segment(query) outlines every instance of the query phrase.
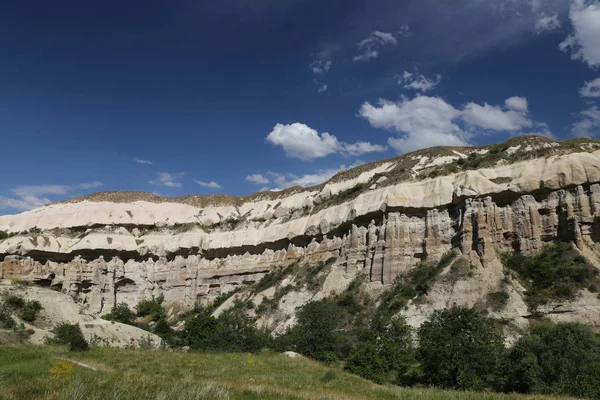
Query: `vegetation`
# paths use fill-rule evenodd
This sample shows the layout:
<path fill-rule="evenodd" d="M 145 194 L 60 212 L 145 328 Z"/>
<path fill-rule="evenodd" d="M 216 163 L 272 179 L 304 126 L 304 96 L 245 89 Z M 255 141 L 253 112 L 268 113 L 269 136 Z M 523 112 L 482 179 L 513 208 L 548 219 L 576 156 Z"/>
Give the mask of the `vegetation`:
<path fill-rule="evenodd" d="M 505 267 L 516 273 L 527 290 L 525 294 L 527 304 L 532 312 L 537 312 L 538 306 L 545 304 L 552 300 L 568 300 L 573 299 L 580 289 L 598 286 L 599 281 L 599 271 L 587 262 L 584 257 L 578 254 L 572 247 L 571 243 L 556 243 L 545 247 L 539 254 L 528 257 L 520 253 L 513 253 L 505 256 L 503 260 Z"/>
<path fill-rule="evenodd" d="M 368 399 L 475 400 L 542 399 L 542 397 L 445 391 L 433 389 L 411 389 L 377 385 L 346 372 L 337 367 L 325 366 L 302 359 L 291 359 L 268 351 L 257 355 L 213 353 L 198 354 L 191 353 L 94 348 L 85 353 L 69 353 L 60 347 L 18 346 L 0 346 L 0 369 L 2 373 L 2 383 L 0 387 L 0 398 L 11 399 L 87 399 L 92 400 L 115 399 L 188 399 L 275 400 L 330 399 L 364 400 Z"/>
<path fill-rule="evenodd" d="M 568 323 L 554 326 L 545 325 L 534 327 L 513 346 L 508 355 L 506 389 L 523 393 L 544 393 L 568 395 L 591 398 L 600 398 L 600 336 L 590 328 L 581 324 Z"/>
<path fill-rule="evenodd" d="M 38 314 L 42 309 L 41 303 L 36 300 L 25 300 L 23 297 L 15 295 L 6 295 L 4 298 L 2 307 L 6 309 L 4 313 L 7 317 L 5 322 L 10 325 L 9 321 L 13 318 L 10 315 L 10 311 L 16 313 L 21 320 L 28 322 L 34 322 L 36 319 Z"/>
<path fill-rule="evenodd" d="M 89 344 L 85 339 L 79 325 L 75 324 L 63 323 L 56 326 L 53 330 L 54 338 L 48 338 L 46 343 L 53 345 L 68 345 L 70 351 L 85 351 L 89 350 Z"/>
<path fill-rule="evenodd" d="M 4 231 L 1 231 L 0 229 L 0 241 L 4 240 L 10 237 L 9 234 Z"/>
<path fill-rule="evenodd" d="M 104 315 L 103 319 L 122 323 L 130 325 L 134 325 L 135 323 L 136 315 L 129 307 L 126 303 L 121 303 L 113 307 L 110 313 Z"/>
<path fill-rule="evenodd" d="M 164 296 L 160 295 L 159 296 L 150 300 L 144 300 L 140 302 L 136 305 L 136 313 L 138 317 L 149 317 L 151 321 L 157 321 L 165 317 L 166 314 L 162 304 L 164 301 Z"/>
<path fill-rule="evenodd" d="M 436 264 L 432 264 L 424 262 L 419 263 L 409 271 L 398 276 L 395 280 L 391 289 L 387 291 L 383 298 L 379 309 L 389 314 L 393 314 L 401 310 L 409 300 L 419 296 L 426 295 L 432 283 L 435 279 L 452 261 L 456 255 L 454 252 L 448 252 L 441 257 L 440 261 Z"/>
<path fill-rule="evenodd" d="M 421 363 L 424 381 L 437 387 L 467 390 L 480 390 L 498 388 L 504 351 L 503 339 L 490 320 L 479 315 L 477 309 L 455 308 L 435 311 L 430 319 L 421 326 L 418 332 L 418 358 Z"/>

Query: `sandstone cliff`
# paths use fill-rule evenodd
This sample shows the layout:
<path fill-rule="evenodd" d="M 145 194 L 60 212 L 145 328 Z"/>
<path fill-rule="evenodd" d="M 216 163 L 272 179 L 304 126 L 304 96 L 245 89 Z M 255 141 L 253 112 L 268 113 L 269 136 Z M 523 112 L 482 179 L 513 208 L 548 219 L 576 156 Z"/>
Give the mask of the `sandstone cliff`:
<path fill-rule="evenodd" d="M 444 271 L 424 299 L 411 303 L 401 312 L 416 326 L 434 309 L 453 305 L 485 305 L 486 294 L 500 288 L 505 274 L 499 257 L 507 252 L 538 253 L 545 244 L 558 240 L 571 241 L 592 264 L 600 266 L 600 141 L 576 140 L 561 143 L 539 137 L 520 137 L 504 144 L 475 148 L 438 148 L 425 150 L 344 171 L 325 184 L 311 188 L 294 188 L 278 193 L 260 193 L 243 198 L 224 196 L 189 196 L 172 200 L 144 193 L 123 193 L 107 192 L 50 205 L 17 215 L 0 217 L 0 229 L 11 235 L 0 243 L 0 277 L 26 279 L 74 295 L 94 313 L 108 312 L 117 301 L 132 304 L 162 294 L 174 312 L 259 281 L 268 271 L 300 261 L 313 265 L 334 259 L 315 291 L 300 287 L 277 296 L 273 287 L 260 293 L 246 293 L 256 304 L 275 299 L 278 311 L 261 317 L 262 322 L 280 330 L 294 322 L 294 310 L 308 301 L 342 291 L 359 274 L 368 276 L 367 292 L 376 298 L 398 276 L 422 260 L 435 261 L 450 250 L 457 254 L 452 265 Z M 582 320 L 600 328 L 600 299 L 584 289 L 573 302 L 549 305 L 543 310 L 551 319 Z M 509 286 L 510 301 L 503 310 L 490 310 L 491 314 L 510 321 L 513 328 L 525 327 L 530 316 L 523 300 L 523 287 L 516 281 Z M 467 267 L 468 273 L 456 275 L 458 267 Z M 283 286 L 292 284 L 289 279 L 280 282 Z"/>

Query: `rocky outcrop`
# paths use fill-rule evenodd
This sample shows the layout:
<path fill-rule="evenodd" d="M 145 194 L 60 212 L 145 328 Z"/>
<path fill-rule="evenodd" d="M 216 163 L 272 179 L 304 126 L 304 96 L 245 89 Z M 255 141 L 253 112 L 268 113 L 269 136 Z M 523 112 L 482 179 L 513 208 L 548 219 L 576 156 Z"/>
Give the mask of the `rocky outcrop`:
<path fill-rule="evenodd" d="M 514 162 L 493 152 L 494 164 L 474 171 L 465 167 L 474 157 L 468 153 L 485 154 L 491 149 L 448 149 L 454 156 L 436 157 L 411 155 L 366 166 L 343 181 L 336 178 L 320 187 L 218 203 L 197 205 L 157 199 L 120 202 L 81 200 L 54 204 L 14 216 L 0 216 L 0 229 L 15 234 L 0 243 L 0 277 L 26 279 L 75 295 L 94 312 L 106 312 L 117 302 L 135 303 L 162 293 L 173 308 L 182 309 L 260 280 L 269 270 L 301 260 L 313 265 L 332 258 L 337 259 L 324 286 L 330 289 L 304 296 L 295 305 L 340 289 L 359 273 L 368 274 L 372 290 L 384 287 L 422 260 L 436 260 L 449 251 L 455 251 L 471 271 L 471 276 L 446 280 L 435 286 L 424 304 L 413 304 L 404 312 L 417 325 L 432 309 L 458 304 L 473 305 L 485 301 L 485 294 L 498 288 L 504 275 L 499 256 L 515 250 L 531 255 L 555 239 L 573 241 L 579 250 L 599 266 L 597 243 L 600 239 L 600 153 L 598 143 L 583 143 L 566 148 L 544 140 L 542 148 L 554 151 L 543 155 L 536 141 L 524 141 L 519 148 L 504 146 L 505 157 L 523 156 Z M 511 288 L 511 302 L 502 317 L 527 318 L 527 311 L 522 300 L 522 287 Z M 600 315 L 590 299 L 579 315 L 600 326 Z M 434 172 L 441 168 L 445 175 L 428 178 Z M 412 165 L 407 178 L 406 164 Z"/>

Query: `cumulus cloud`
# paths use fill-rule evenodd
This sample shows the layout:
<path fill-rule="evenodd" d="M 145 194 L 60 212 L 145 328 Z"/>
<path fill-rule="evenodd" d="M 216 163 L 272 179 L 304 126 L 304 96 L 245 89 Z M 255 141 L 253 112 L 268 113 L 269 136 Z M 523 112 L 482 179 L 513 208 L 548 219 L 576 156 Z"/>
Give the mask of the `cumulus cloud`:
<path fill-rule="evenodd" d="M 505 104 L 506 108 L 514 110 L 523 112 L 527 112 L 528 108 L 528 102 L 526 98 L 524 97 L 514 96 L 505 100 Z"/>
<path fill-rule="evenodd" d="M 42 197 L 28 196 L 24 196 L 16 198 L 12 198 L 4 196 L 0 196 L 0 209 L 13 209 L 19 211 L 26 211 L 40 207 L 51 202 L 48 198 Z"/>
<path fill-rule="evenodd" d="M 543 33 L 555 31 L 561 28 L 561 23 L 558 18 L 558 14 L 547 15 L 542 13 L 538 19 L 535 26 L 535 33 L 539 35 Z"/>
<path fill-rule="evenodd" d="M 600 110 L 597 106 L 593 106 L 588 109 L 581 112 L 578 120 L 573 125 L 573 134 L 578 137 L 589 137 L 598 136 L 600 133 Z"/>
<path fill-rule="evenodd" d="M 403 136 L 388 138 L 388 144 L 400 153 L 408 152 L 423 148 L 434 146 L 461 146 L 468 145 L 468 141 L 476 129 L 487 131 L 507 131 L 515 133 L 522 129 L 531 127 L 535 125 L 528 117 L 527 113 L 528 107 L 526 98 L 512 97 L 505 101 L 504 107 L 486 104 L 480 105 L 472 102 L 468 103 L 460 110 L 449 104 L 439 97 L 418 96 L 412 99 L 404 97 L 398 102 L 380 100 L 375 106 L 366 101 L 359 110 L 359 116 L 366 119 L 372 127 L 385 129 L 403 134 Z"/>
<path fill-rule="evenodd" d="M 386 46 L 398 46 L 398 41 L 392 33 L 377 31 L 373 31 L 371 35 L 357 44 L 358 47 L 361 53 L 353 58 L 354 62 L 363 61 L 368 61 L 378 57 L 380 49 Z"/>
<path fill-rule="evenodd" d="M 16 197 L 0 196 L 0 209 L 13 209 L 19 211 L 25 211 L 40 207 L 44 205 L 53 202 L 46 196 L 64 196 L 77 189 L 92 189 L 103 185 L 102 182 L 96 181 L 69 185 L 46 184 L 40 185 L 26 185 L 13 188 L 9 191 Z"/>
<path fill-rule="evenodd" d="M 574 0 L 571 5 L 569 15 L 573 29 L 570 35 L 560 44 L 559 48 L 563 51 L 571 51 L 571 58 L 585 62 L 591 67 L 595 67 L 600 66 L 600 34 L 600 2 L 587 2 L 583 0 Z"/>
<path fill-rule="evenodd" d="M 471 125 L 485 129 L 500 131 L 516 131 L 533 126 L 532 121 L 528 118 L 526 113 L 527 109 L 523 110 L 519 110 L 511 109 L 505 110 L 500 107 L 487 104 L 481 105 L 472 102 L 466 104 L 461 116 L 464 121 Z"/>
<path fill-rule="evenodd" d="M 202 181 L 194 180 L 195 183 L 201 186 L 213 189 L 220 189 L 223 187 L 217 183 L 213 181 L 207 182 Z"/>
<path fill-rule="evenodd" d="M 138 158 L 134 158 L 134 161 L 140 164 L 152 165 L 154 163 L 151 161 Z"/>
<path fill-rule="evenodd" d="M 245 180 L 252 183 L 257 184 L 268 184 L 271 182 L 268 178 L 261 174 L 254 174 L 246 176 Z"/>
<path fill-rule="evenodd" d="M 406 89 L 410 89 L 419 91 L 426 92 L 435 88 L 441 81 L 441 75 L 437 74 L 434 78 L 428 78 L 421 74 L 415 74 L 405 71 L 402 77 L 397 81 Z"/>
<path fill-rule="evenodd" d="M 181 187 L 182 185 L 178 180 L 183 177 L 186 173 L 174 173 L 162 172 L 157 174 L 157 177 L 153 180 L 147 182 L 153 185 L 172 187 Z"/>
<path fill-rule="evenodd" d="M 589 82 L 585 82 L 584 86 L 581 88 L 579 92 L 582 97 L 591 98 L 596 98 L 600 97 L 600 78 L 595 79 Z"/>
<path fill-rule="evenodd" d="M 327 181 L 340 172 L 359 165 L 363 163 L 362 161 L 358 161 L 349 166 L 342 165 L 338 168 L 320 169 L 314 172 L 300 176 L 290 173 L 281 173 L 269 171 L 268 174 L 274 184 L 276 184 L 278 187 L 274 189 L 270 189 L 267 187 L 263 187 L 260 191 L 278 191 L 287 188 L 297 186 L 308 187 L 318 185 Z"/>
<path fill-rule="evenodd" d="M 327 91 L 328 89 L 328 85 L 326 84 L 320 84 L 317 90 L 319 94 L 320 93 L 323 93 Z"/>
<path fill-rule="evenodd" d="M 269 143 L 283 148 L 285 153 L 288 157 L 295 158 L 308 161 L 327 156 L 331 154 L 338 153 L 345 155 L 357 156 L 369 152 L 381 152 L 386 150 L 384 146 L 376 145 L 366 142 L 359 142 L 352 144 L 339 141 L 336 136 L 325 132 L 320 134 L 315 130 L 304 124 L 300 123 L 294 123 L 289 125 L 279 124 L 276 125 L 266 138 Z"/>

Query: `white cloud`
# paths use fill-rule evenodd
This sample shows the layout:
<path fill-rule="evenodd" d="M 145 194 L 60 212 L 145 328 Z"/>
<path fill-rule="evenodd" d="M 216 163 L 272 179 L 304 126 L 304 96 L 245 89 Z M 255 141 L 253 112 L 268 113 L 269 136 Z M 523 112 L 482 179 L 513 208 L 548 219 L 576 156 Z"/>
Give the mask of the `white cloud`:
<path fill-rule="evenodd" d="M 138 163 L 143 164 L 151 165 L 154 163 L 151 161 L 138 158 L 134 158 L 134 161 Z"/>
<path fill-rule="evenodd" d="M 573 124 L 573 134 L 578 137 L 587 137 L 598 136 L 600 133 L 600 110 L 597 106 L 593 106 L 588 109 L 581 112 L 579 120 Z"/>
<path fill-rule="evenodd" d="M 52 195 L 63 195 L 69 192 L 73 187 L 66 185 L 44 184 L 46 185 L 28 186 L 22 186 L 11 189 L 11 192 L 15 195 L 21 197 L 33 196 Z"/>
<path fill-rule="evenodd" d="M 41 185 L 29 185 L 21 186 L 10 189 L 10 191 L 15 197 L 0 196 L 0 209 L 14 209 L 18 211 L 25 211 L 40 207 L 44 205 L 53 202 L 46 196 L 63 196 L 76 189 L 91 189 L 99 187 L 103 183 L 96 181 L 70 185 L 45 184 Z"/>
<path fill-rule="evenodd" d="M 527 112 L 528 108 L 528 103 L 526 98 L 524 97 L 514 96 L 505 100 L 505 104 L 506 108 L 511 109 L 517 111 Z"/>
<path fill-rule="evenodd" d="M 288 125 L 277 124 L 265 139 L 275 146 L 281 146 L 288 157 L 309 161 L 336 153 L 340 153 L 346 155 L 356 156 L 368 152 L 380 152 L 386 149 L 382 146 L 373 144 L 366 142 L 359 142 L 352 144 L 341 142 L 333 135 L 326 132 L 320 134 L 315 130 L 302 123 L 296 123 Z"/>
<path fill-rule="evenodd" d="M 557 30 L 561 28 L 561 23 L 558 18 L 558 14 L 547 15 L 542 13 L 538 19 L 535 26 L 535 33 L 539 35 L 546 32 L 551 32 Z"/>
<path fill-rule="evenodd" d="M 462 110 L 457 109 L 438 97 L 418 96 L 412 99 L 404 97 L 398 102 L 380 100 L 376 106 L 367 102 L 362 105 L 359 111 L 359 116 L 367 119 L 373 127 L 385 129 L 403 134 L 403 137 L 393 137 L 388 139 L 388 144 L 400 153 L 413 151 L 418 149 L 435 146 L 461 146 L 468 145 L 468 139 L 474 134 L 473 130 L 478 128 L 484 130 L 517 132 L 522 129 L 534 126 L 533 122 L 527 117 L 527 102 L 525 98 L 513 97 L 506 100 L 504 108 L 486 104 L 482 106 L 475 103 L 467 103 Z M 461 128 L 460 121 L 464 124 L 466 129 Z"/>
<path fill-rule="evenodd" d="M 343 153 L 347 154 L 351 156 L 358 156 L 366 153 L 375 152 L 383 152 L 388 149 L 384 146 L 376 144 L 372 144 L 368 142 L 359 141 L 353 144 L 343 144 Z"/>
<path fill-rule="evenodd" d="M 527 127 L 533 126 L 532 121 L 527 118 L 526 111 L 504 110 L 498 106 L 493 106 L 486 103 L 482 106 L 472 102 L 466 104 L 461 116 L 464 121 L 471 125 L 485 129 L 500 131 L 517 131 Z"/>
<path fill-rule="evenodd" d="M 441 75 L 437 74 L 433 79 L 426 78 L 423 74 L 418 75 L 405 71 L 402 77 L 398 81 L 399 84 L 402 84 L 405 89 L 419 90 L 418 91 L 426 92 L 435 88 L 441 81 Z"/>
<path fill-rule="evenodd" d="M 213 181 L 207 182 L 202 181 L 194 180 L 194 182 L 201 186 L 214 189 L 220 189 L 223 187 L 217 183 Z"/>
<path fill-rule="evenodd" d="M 19 211 L 26 211 L 40 207 L 51 202 L 48 198 L 39 197 L 33 196 L 22 196 L 18 198 L 9 198 L 11 197 L 0 196 L 0 209 L 7 209 L 5 208 L 13 209 Z"/>
<path fill-rule="evenodd" d="M 600 78 L 596 78 L 596 79 L 589 82 L 585 82 L 584 86 L 581 88 L 579 92 L 582 97 L 591 98 L 595 98 L 600 97 Z"/>
<path fill-rule="evenodd" d="M 398 42 L 392 33 L 377 31 L 373 31 L 369 37 L 361 41 L 357 45 L 361 53 L 353 58 L 353 61 L 368 61 L 376 58 L 380 55 L 378 50 L 386 46 L 397 46 Z"/>
<path fill-rule="evenodd" d="M 103 183 L 98 181 L 94 181 L 92 182 L 86 182 L 76 185 L 77 188 L 86 190 L 88 189 L 92 189 L 97 188 L 103 186 Z"/>
<path fill-rule="evenodd" d="M 332 66 L 334 62 L 330 59 L 323 58 L 325 59 L 318 59 L 313 61 L 309 66 L 313 73 L 318 75 L 322 75 L 328 72 Z"/>
<path fill-rule="evenodd" d="M 254 175 L 250 175 L 246 176 L 245 180 L 252 183 L 257 184 L 268 184 L 271 182 L 268 178 L 261 174 L 252 174 Z"/>
<path fill-rule="evenodd" d="M 363 162 L 358 161 L 349 166 L 342 165 L 338 168 L 320 169 L 312 173 L 299 176 L 289 173 L 280 173 L 269 171 L 268 174 L 272 179 L 274 183 L 278 185 L 278 188 L 274 189 L 270 189 L 267 187 L 262 188 L 261 191 L 269 190 L 270 191 L 278 191 L 287 188 L 297 186 L 308 187 L 318 185 L 327 181 L 340 172 L 359 165 Z"/>
<path fill-rule="evenodd" d="M 571 5 L 569 14 L 571 22 L 573 26 L 573 31 L 559 46 L 562 51 L 571 51 L 571 58 L 585 62 L 591 67 L 595 67 L 600 66 L 600 26 L 600 2 L 587 2 L 583 0 L 574 0 Z"/>
<path fill-rule="evenodd" d="M 157 178 L 148 182 L 148 183 L 159 186 L 176 187 L 181 187 L 182 185 L 178 180 L 186 174 L 184 173 L 172 173 L 162 172 L 157 174 Z"/>
<path fill-rule="evenodd" d="M 319 86 L 317 90 L 319 94 L 320 93 L 323 93 L 327 91 L 328 90 L 328 86 L 327 84 L 323 84 Z"/>

